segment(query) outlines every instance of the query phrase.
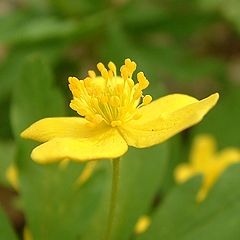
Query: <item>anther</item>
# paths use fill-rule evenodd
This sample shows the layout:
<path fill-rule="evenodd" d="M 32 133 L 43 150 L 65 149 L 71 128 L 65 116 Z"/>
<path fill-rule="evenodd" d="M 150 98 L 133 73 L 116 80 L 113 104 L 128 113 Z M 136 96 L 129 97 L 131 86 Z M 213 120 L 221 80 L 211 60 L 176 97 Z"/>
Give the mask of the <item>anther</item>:
<path fill-rule="evenodd" d="M 114 63 L 110 61 L 108 64 L 109 69 L 114 73 L 115 76 L 116 74 L 116 67 Z"/>
<path fill-rule="evenodd" d="M 143 105 L 148 105 L 150 102 L 151 104 L 152 98 L 150 95 L 146 95 L 145 97 L 144 95 L 143 101 Z"/>
<path fill-rule="evenodd" d="M 125 81 L 127 79 L 129 75 L 127 67 L 124 65 L 120 68 L 121 76 Z"/>
<path fill-rule="evenodd" d="M 105 69 L 105 67 L 103 63 L 99 62 L 97 65 L 97 67 L 100 72 L 104 69 Z"/>
<path fill-rule="evenodd" d="M 80 81 L 75 77 L 69 77 L 68 80 L 70 84 L 74 87 L 77 87 L 78 86 Z"/>
<path fill-rule="evenodd" d="M 139 84 L 140 88 L 143 89 L 147 88 L 149 84 L 149 82 L 144 75 L 144 73 L 143 72 L 139 72 L 137 75 L 137 77 Z"/>
<path fill-rule="evenodd" d="M 132 77 L 133 72 L 136 70 L 136 63 L 132 61 L 128 58 L 126 59 L 125 60 L 125 64 L 128 69 L 130 77 Z"/>

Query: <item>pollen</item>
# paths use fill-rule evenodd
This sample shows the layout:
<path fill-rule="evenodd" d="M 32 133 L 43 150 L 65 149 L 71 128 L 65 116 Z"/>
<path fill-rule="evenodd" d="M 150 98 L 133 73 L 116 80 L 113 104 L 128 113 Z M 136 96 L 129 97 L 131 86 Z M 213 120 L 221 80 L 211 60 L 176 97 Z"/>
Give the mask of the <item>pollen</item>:
<path fill-rule="evenodd" d="M 89 122 L 89 126 L 94 126 L 102 122 L 104 122 L 112 127 L 117 127 L 131 120 L 135 120 L 141 118 L 138 109 L 151 103 L 152 99 L 150 95 L 143 96 L 143 90 L 148 87 L 149 83 L 143 72 L 137 73 L 137 83 L 134 82 L 133 75 L 137 66 L 135 62 L 127 58 L 124 63 L 124 64 L 120 69 L 120 75 L 118 75 L 116 65 L 110 61 L 107 65 L 107 67 L 101 62 L 96 65 L 100 73 L 99 77 L 93 70 L 88 70 L 88 76 L 82 80 L 80 80 L 75 77 L 69 77 L 69 87 L 73 95 L 73 99 L 70 104 L 70 107 Z"/>

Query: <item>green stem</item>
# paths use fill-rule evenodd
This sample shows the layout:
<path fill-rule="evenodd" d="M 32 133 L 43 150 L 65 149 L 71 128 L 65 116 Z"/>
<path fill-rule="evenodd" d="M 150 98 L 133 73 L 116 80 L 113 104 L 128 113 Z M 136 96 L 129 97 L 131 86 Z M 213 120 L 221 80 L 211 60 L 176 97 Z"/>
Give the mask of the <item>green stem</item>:
<path fill-rule="evenodd" d="M 105 240 L 109 240 L 111 239 L 112 229 L 115 218 L 115 214 L 117 203 L 118 192 L 119 184 L 119 176 L 120 169 L 119 165 L 120 161 L 120 158 L 117 158 L 112 160 L 112 165 L 113 169 L 112 176 L 112 182 L 111 197 L 109 213 L 108 217 L 107 228 L 105 236 Z"/>

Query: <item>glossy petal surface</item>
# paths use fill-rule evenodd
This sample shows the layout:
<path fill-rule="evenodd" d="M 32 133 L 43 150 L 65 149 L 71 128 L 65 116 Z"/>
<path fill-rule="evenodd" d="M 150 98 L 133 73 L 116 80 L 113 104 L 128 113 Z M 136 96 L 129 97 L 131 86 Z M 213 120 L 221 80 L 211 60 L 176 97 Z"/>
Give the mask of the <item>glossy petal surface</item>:
<path fill-rule="evenodd" d="M 137 120 L 133 120 L 125 124 L 119 128 L 122 135 L 128 144 L 129 145 L 140 148 L 148 147 L 162 142 L 166 140 L 172 136 L 189 127 L 201 121 L 204 116 L 216 103 L 219 97 L 220 96 L 216 93 L 200 101 L 186 95 L 176 94 L 161 98 L 150 104 L 145 108 L 140 109 L 144 116 Z"/>

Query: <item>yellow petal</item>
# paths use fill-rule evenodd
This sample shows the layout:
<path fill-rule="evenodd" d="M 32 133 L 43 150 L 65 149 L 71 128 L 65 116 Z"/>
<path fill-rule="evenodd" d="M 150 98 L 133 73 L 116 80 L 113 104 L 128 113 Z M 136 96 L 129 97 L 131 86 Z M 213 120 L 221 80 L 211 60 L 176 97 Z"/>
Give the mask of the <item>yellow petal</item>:
<path fill-rule="evenodd" d="M 216 142 L 214 138 L 210 135 L 204 134 L 200 135 L 198 135 L 198 136 L 194 138 L 193 146 L 191 150 L 190 157 L 190 159 L 196 169 L 202 169 L 204 164 L 205 165 L 208 164 L 209 161 L 212 161 L 216 152 Z"/>
<path fill-rule="evenodd" d="M 164 101 L 158 100 L 159 104 L 159 110 L 157 106 L 157 103 L 153 105 L 152 111 L 149 110 L 151 105 L 149 103 L 148 116 L 144 116 L 144 119 L 133 120 L 125 124 L 119 128 L 119 130 L 126 141 L 129 145 L 140 148 L 147 147 L 160 143 L 164 141 L 183 130 L 201 121 L 204 116 L 216 103 L 219 97 L 220 96 L 216 93 L 200 101 L 190 100 L 189 98 L 190 103 L 185 104 L 181 108 L 176 102 L 175 104 L 172 98 L 173 106 L 173 112 L 171 109 L 171 103 L 168 107 L 169 109 L 161 108 L 162 104 L 165 100 Z M 179 96 L 182 100 L 182 95 L 175 95 L 175 100 L 177 103 Z"/>
<path fill-rule="evenodd" d="M 45 142 L 50 140 L 54 138 L 59 138 L 66 137 L 73 138 L 77 137 L 81 138 L 86 137 L 92 137 L 104 132 L 107 127 L 100 124 L 95 127 L 91 127 L 87 124 L 89 123 L 85 118 L 77 117 L 59 117 L 55 118 L 46 118 L 38 121 L 34 123 L 24 131 L 21 133 L 21 137 L 35 140 L 41 142 Z"/>
<path fill-rule="evenodd" d="M 234 163 L 240 162 L 240 150 L 236 148 L 235 148 L 230 147 L 226 148 L 219 152 L 217 156 L 217 160 L 221 162 L 223 165 L 227 166 Z"/>
<path fill-rule="evenodd" d="M 196 174 L 196 173 L 192 167 L 188 164 L 183 163 L 183 164 L 178 165 L 175 170 L 174 173 L 175 179 L 177 183 L 182 183 L 186 181 L 190 178 Z"/>
<path fill-rule="evenodd" d="M 100 135 L 94 137 L 84 138 L 55 138 L 37 147 L 33 150 L 31 155 L 32 159 L 39 163 L 49 163 L 63 160 L 68 159 L 82 162 L 90 160 L 105 159 L 110 159 L 119 157 L 123 155 L 127 151 L 128 147 L 126 143 L 116 129 L 109 129 L 109 130 Z"/>

